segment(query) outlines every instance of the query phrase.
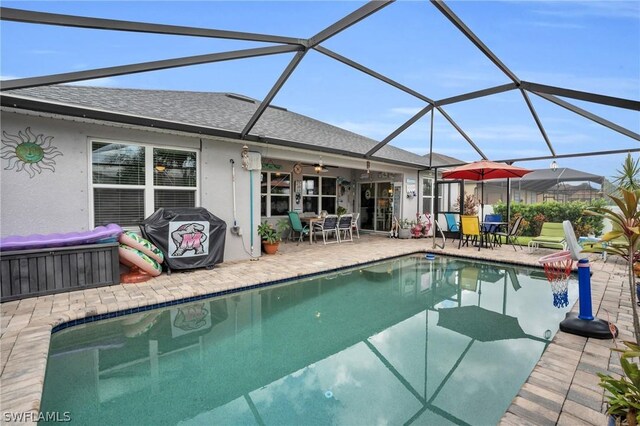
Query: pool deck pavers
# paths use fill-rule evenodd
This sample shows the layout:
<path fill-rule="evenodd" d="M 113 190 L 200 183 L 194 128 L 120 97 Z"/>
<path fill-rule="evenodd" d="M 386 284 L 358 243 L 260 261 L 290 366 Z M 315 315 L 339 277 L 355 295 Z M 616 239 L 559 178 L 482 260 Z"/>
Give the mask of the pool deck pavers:
<path fill-rule="evenodd" d="M 510 245 L 493 250 L 469 248 L 457 249 L 457 243 L 448 242 L 445 249 L 431 250 L 432 239 L 400 240 L 373 235 L 364 235 L 353 243 L 330 244 L 283 243 L 278 254 L 254 260 L 226 262 L 211 270 L 198 270 L 162 275 L 146 283 L 117 285 L 0 303 L 0 406 L 3 423 L 32 423 L 39 410 L 52 327 L 76 319 L 213 293 L 345 267 L 426 250 L 461 256 L 528 265 L 537 265 L 537 258 L 552 251 L 542 249 L 530 255 L 526 249 L 514 251 Z M 618 357 L 609 350 L 616 345 L 612 340 L 589 339 L 559 331 L 504 415 L 500 423 L 506 425 L 577 425 L 606 425 L 604 392 L 598 385 L 597 372 L 621 373 Z M 599 318 L 614 322 L 620 330 L 619 342 L 633 339 L 631 306 L 625 264 L 613 255 L 605 262 L 597 255 L 591 255 L 593 314 Z M 572 310 L 578 312 L 578 302 Z"/>

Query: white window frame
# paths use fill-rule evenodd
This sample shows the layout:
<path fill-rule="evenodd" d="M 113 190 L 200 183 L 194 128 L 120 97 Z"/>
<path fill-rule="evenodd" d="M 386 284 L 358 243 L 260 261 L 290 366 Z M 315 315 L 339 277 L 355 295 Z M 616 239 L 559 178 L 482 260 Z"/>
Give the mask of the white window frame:
<path fill-rule="evenodd" d="M 335 198 L 336 213 L 338 206 L 338 186 L 337 177 L 331 176 L 320 176 L 316 174 L 308 174 L 302 175 L 302 179 L 304 182 L 305 177 L 310 178 L 308 177 L 318 178 L 318 194 L 310 195 L 305 195 L 303 191 L 302 196 L 302 204 L 304 207 L 304 198 L 307 197 L 311 198 L 314 197 L 318 199 L 318 211 L 314 213 L 319 214 L 323 210 L 322 201 L 322 197 L 330 197 Z M 331 179 L 335 179 L 335 195 L 327 195 L 323 194 L 322 189 L 322 181 L 324 178 Z"/>
<path fill-rule="evenodd" d="M 425 202 L 430 202 L 430 210 L 433 215 L 435 204 L 435 198 L 434 194 L 435 190 L 435 180 L 433 177 L 426 176 L 422 177 L 421 199 L 422 204 L 421 213 L 425 213 Z M 425 181 L 430 181 L 431 195 L 424 195 Z M 439 195 L 439 199 L 443 196 Z"/>
<path fill-rule="evenodd" d="M 170 145 L 150 144 L 130 141 L 95 138 L 88 138 L 88 180 L 90 189 L 88 210 L 90 215 L 90 224 L 91 228 L 95 228 L 94 189 L 98 188 L 119 189 L 144 189 L 144 218 L 150 216 L 155 210 L 155 190 L 181 190 L 195 192 L 195 207 L 200 207 L 200 202 L 201 176 L 200 153 L 199 149 Z M 97 184 L 93 183 L 93 143 L 100 143 L 135 146 L 142 146 L 145 150 L 145 185 L 139 185 Z M 153 149 L 161 149 L 181 151 L 194 152 L 196 156 L 196 187 L 174 186 L 158 186 L 154 185 L 154 176 Z M 137 227 L 125 226 L 124 229 L 133 230 L 138 230 Z"/>
<path fill-rule="evenodd" d="M 263 193 L 261 187 L 260 198 L 261 200 L 263 195 L 266 196 L 266 216 L 262 216 L 267 218 L 274 217 L 280 218 L 287 217 L 287 215 L 271 215 L 271 196 L 274 195 L 277 197 L 288 197 L 288 210 L 291 210 L 292 201 L 293 183 L 293 174 L 288 172 L 282 172 L 270 170 L 262 170 L 261 173 L 265 173 L 267 177 L 266 187 L 268 192 Z M 280 173 L 282 175 L 288 175 L 290 184 L 289 194 L 271 194 L 271 181 L 272 175 L 276 175 L 276 173 Z M 276 178 L 282 177 L 277 175 Z"/>

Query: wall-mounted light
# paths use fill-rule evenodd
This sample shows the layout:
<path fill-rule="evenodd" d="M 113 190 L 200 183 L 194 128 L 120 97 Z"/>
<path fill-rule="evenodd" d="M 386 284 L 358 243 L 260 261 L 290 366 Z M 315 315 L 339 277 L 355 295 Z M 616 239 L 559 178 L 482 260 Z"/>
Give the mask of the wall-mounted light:
<path fill-rule="evenodd" d="M 370 161 L 367 161 L 366 164 L 366 170 L 367 174 L 370 174 Z"/>
<path fill-rule="evenodd" d="M 558 166 L 557 162 L 554 160 L 553 160 L 550 165 L 550 169 L 554 172 L 557 170 Z"/>

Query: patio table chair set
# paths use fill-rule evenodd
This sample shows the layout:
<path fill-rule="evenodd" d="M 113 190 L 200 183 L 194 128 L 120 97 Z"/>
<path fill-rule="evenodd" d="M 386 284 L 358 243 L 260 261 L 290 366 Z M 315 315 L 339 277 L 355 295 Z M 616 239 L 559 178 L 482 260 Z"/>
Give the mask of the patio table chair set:
<path fill-rule="evenodd" d="M 339 216 L 337 215 L 325 215 L 321 222 L 311 222 L 311 228 L 303 225 L 298 212 L 288 211 L 292 233 L 292 238 L 295 238 L 295 233 L 298 233 L 298 244 L 308 235 L 311 242 L 312 234 L 322 234 L 322 239 L 324 244 L 339 243 L 348 241 L 353 242 L 353 232 L 355 231 L 358 239 L 360 238 L 358 225 L 359 213 L 355 216 L 350 213 Z M 332 236 L 336 239 L 332 241 Z"/>

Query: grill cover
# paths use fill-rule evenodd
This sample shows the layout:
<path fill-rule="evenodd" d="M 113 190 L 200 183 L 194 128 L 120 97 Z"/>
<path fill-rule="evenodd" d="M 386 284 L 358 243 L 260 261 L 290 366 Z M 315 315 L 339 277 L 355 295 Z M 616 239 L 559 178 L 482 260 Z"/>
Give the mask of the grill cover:
<path fill-rule="evenodd" d="M 158 247 L 164 253 L 165 263 L 170 270 L 191 269 L 205 267 L 212 268 L 215 264 L 223 262 L 226 231 L 226 223 L 204 208 L 200 207 L 185 207 L 181 208 L 160 208 L 142 222 L 141 229 L 142 235 Z"/>

